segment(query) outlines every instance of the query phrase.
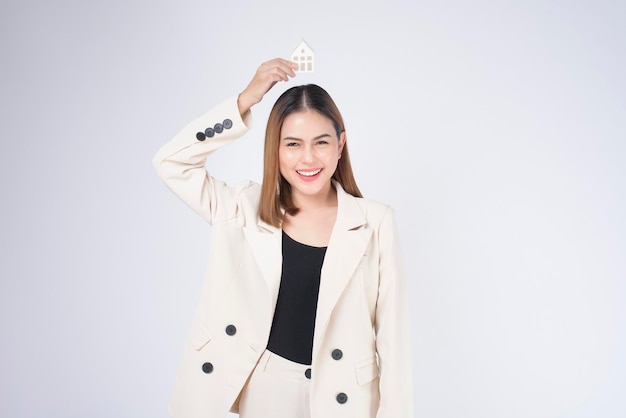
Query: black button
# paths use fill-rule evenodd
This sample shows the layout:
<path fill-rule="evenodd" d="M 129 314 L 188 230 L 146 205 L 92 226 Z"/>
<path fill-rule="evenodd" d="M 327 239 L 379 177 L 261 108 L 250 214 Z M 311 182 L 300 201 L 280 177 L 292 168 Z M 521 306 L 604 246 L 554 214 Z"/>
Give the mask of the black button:
<path fill-rule="evenodd" d="M 204 141 L 206 138 L 205 134 L 201 132 L 198 132 L 196 135 L 197 140 L 202 141 Z"/>
<path fill-rule="evenodd" d="M 215 133 L 219 134 L 222 133 L 223 129 L 224 128 L 222 124 L 218 123 L 217 122 L 213 128 L 215 132 Z"/>
<path fill-rule="evenodd" d="M 228 325 L 225 330 L 226 334 L 230 336 L 232 336 L 236 334 L 237 330 L 235 326 L 233 325 Z"/>
<path fill-rule="evenodd" d="M 311 370 L 309 367 L 305 372 L 305 376 L 307 379 L 311 379 Z"/>
<path fill-rule="evenodd" d="M 341 350 L 339 349 L 334 349 L 331 354 L 332 358 L 335 360 L 340 360 L 343 356 L 343 354 Z"/>
<path fill-rule="evenodd" d="M 223 128 L 225 129 L 229 129 L 233 126 L 233 122 L 229 119 L 225 119 L 223 122 Z"/>
<path fill-rule="evenodd" d="M 210 138 L 212 138 L 216 132 L 211 128 L 210 127 L 205 130 L 205 135 Z"/>
<path fill-rule="evenodd" d="M 207 362 L 202 365 L 202 369 L 204 373 L 208 374 L 212 373 L 213 369 L 214 369 L 213 365 L 209 362 Z"/>
<path fill-rule="evenodd" d="M 347 402 L 348 398 L 348 397 L 345 393 L 341 392 L 343 393 L 339 393 L 336 397 L 337 402 L 340 404 L 344 404 Z"/>

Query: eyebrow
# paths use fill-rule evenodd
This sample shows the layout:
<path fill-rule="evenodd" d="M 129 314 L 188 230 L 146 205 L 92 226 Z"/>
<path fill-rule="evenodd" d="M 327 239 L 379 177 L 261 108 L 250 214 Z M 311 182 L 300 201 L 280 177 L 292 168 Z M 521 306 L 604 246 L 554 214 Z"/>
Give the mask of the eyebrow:
<path fill-rule="evenodd" d="M 331 135 L 327 133 L 325 133 L 315 137 L 312 139 L 313 141 L 327 137 L 331 137 Z M 282 140 L 290 140 L 303 141 L 303 139 L 294 137 L 288 137 L 290 136 L 282 138 Z"/>

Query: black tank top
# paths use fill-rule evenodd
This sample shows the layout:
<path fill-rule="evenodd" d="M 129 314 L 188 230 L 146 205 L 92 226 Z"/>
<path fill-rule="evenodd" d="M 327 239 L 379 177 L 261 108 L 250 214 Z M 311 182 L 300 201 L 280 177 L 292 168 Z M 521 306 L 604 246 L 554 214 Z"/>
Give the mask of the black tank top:
<path fill-rule="evenodd" d="M 302 364 L 310 365 L 312 360 L 312 353 L 313 339 L 321 270 L 327 247 L 314 247 L 297 242 L 283 232 L 282 241 L 282 251 L 283 255 L 281 283 L 268 344 L 267 348 L 272 352 L 291 361 Z"/>

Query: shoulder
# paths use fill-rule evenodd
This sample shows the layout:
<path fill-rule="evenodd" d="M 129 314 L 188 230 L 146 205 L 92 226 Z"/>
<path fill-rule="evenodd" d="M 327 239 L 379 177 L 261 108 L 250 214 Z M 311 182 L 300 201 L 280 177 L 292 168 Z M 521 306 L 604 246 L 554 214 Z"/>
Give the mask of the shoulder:
<path fill-rule="evenodd" d="M 371 199 L 353 197 L 361 209 L 365 220 L 365 227 L 371 229 L 377 242 L 378 247 L 388 249 L 395 248 L 398 244 L 399 232 L 394 209 L 388 204 Z"/>
<path fill-rule="evenodd" d="M 215 226 L 235 223 L 236 224 L 247 224 L 253 221 L 257 217 L 260 198 L 260 194 L 261 188 L 260 184 L 250 180 L 245 180 L 229 186 L 226 182 L 217 179 L 213 179 L 213 194 L 215 198 L 214 210 L 215 214 L 212 219 L 211 224 Z"/>
<path fill-rule="evenodd" d="M 395 223 L 395 216 L 393 208 L 388 204 L 375 200 L 367 198 L 360 198 L 354 197 L 357 203 L 360 207 L 370 227 L 379 228 L 385 224 L 391 223 L 391 224 Z"/>
<path fill-rule="evenodd" d="M 337 186 L 338 198 L 341 206 L 343 206 L 350 215 L 356 217 L 363 217 L 364 223 L 374 228 L 384 222 L 387 217 L 393 218 L 393 210 L 390 205 L 384 203 L 373 199 L 361 197 L 356 197 L 347 193 L 338 184 Z"/>
<path fill-rule="evenodd" d="M 363 210 L 366 214 L 372 217 L 377 217 L 382 216 L 389 211 L 392 210 L 391 206 L 385 203 L 372 199 L 364 197 L 354 197 L 357 203 Z"/>
<path fill-rule="evenodd" d="M 237 200 L 240 204 L 244 204 L 253 205 L 258 208 L 261 192 L 261 185 L 251 180 L 247 180 L 240 183 L 235 186 Z"/>

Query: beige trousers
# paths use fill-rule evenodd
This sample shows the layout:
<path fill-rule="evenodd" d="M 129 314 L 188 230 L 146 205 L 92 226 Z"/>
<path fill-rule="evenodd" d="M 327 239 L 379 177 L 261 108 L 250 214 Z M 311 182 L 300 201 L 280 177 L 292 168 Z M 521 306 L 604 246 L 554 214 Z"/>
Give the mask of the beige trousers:
<path fill-rule="evenodd" d="M 294 363 L 269 351 L 265 350 L 250 377 L 240 396 L 239 407 L 240 418 L 310 418 L 309 395 L 310 375 L 310 366 Z"/>

